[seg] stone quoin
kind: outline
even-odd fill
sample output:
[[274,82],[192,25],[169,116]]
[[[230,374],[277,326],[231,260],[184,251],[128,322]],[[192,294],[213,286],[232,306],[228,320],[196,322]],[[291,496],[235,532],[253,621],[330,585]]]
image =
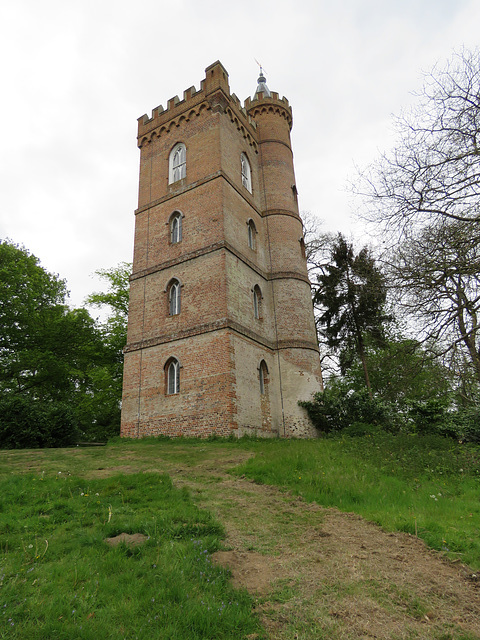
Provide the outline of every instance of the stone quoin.
[[229,88],[228,74],[219,61],[208,67],[199,91],[190,86],[180,100],[177,96],[138,121],[138,145],[141,151],[138,208],[135,213],[135,236],[123,388],[121,435],[125,437],[166,436],[259,435],[270,437],[312,437],[317,435],[304,409],[297,404],[322,388],[320,362],[306,262],[302,222],[299,215],[291,143],[292,111],[287,100],[268,90],[262,69],[254,99],[247,98],[243,106]]

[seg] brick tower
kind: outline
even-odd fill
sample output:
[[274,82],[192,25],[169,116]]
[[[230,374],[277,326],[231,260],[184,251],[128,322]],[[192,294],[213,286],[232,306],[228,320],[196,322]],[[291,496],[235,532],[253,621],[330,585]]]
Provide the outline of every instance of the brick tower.
[[219,61],[208,67],[199,92],[193,86],[184,92],[183,101],[176,97],[138,121],[138,144],[141,150],[139,204],[136,214],[134,254],[125,360],[121,434],[132,438],[150,435],[191,436],[258,434],[268,436],[315,436],[315,432],[299,402],[321,388],[321,371],[305,257],[302,222],[299,217],[290,136],[293,115],[287,100],[268,90],[262,72],[254,99],[247,99],[243,108],[235,95],[230,93],[227,72]]

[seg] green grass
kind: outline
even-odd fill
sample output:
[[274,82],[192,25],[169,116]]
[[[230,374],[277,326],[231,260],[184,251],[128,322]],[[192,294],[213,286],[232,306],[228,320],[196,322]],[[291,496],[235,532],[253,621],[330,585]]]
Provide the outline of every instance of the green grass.
[[391,531],[403,531],[419,536],[432,548],[442,551],[451,558],[460,560],[474,569],[480,570],[480,447],[461,445],[452,440],[440,437],[402,436],[381,434],[377,437],[332,438],[315,441],[274,441],[245,444],[260,454],[235,469],[235,473],[252,478],[259,482],[281,486],[306,499],[327,507],[336,507],[343,511],[357,513]]
[[[1,484],[0,511],[0,638],[56,639],[189,639],[240,638],[259,631],[259,625],[252,613],[252,601],[248,593],[235,591],[230,587],[226,570],[213,566],[210,556],[218,547],[224,531],[209,513],[196,507],[187,492],[173,487],[169,476],[156,473],[140,473],[86,481],[65,472],[5,475]],[[112,549],[104,540],[123,532],[144,534],[149,538],[142,546],[132,547],[122,544]]]
[[[480,570],[480,446],[464,446],[446,438],[381,435],[372,437],[322,439],[317,441],[283,440],[200,441],[155,439],[116,442],[99,448],[8,451],[0,451],[0,638],[39,639],[201,639],[263,637],[250,595],[230,588],[227,571],[211,565],[210,556],[222,541],[223,529],[210,513],[197,507],[185,490],[176,489],[164,471],[170,465],[187,468],[194,478],[204,462],[212,471],[212,461],[235,459],[235,452],[248,451],[256,455],[233,471],[260,482],[280,486],[319,504],[358,513],[388,529],[406,531],[422,538],[431,546]],[[109,547],[104,540],[122,532],[143,534],[150,537],[141,547]],[[279,602],[291,596],[289,583],[276,594]],[[407,607],[422,614],[419,603],[409,599]],[[298,630],[299,637],[314,637],[314,632],[305,628],[305,635]],[[330,637],[318,627],[315,637]],[[204,478],[216,480],[210,470]],[[320,622],[312,618],[312,629]]]

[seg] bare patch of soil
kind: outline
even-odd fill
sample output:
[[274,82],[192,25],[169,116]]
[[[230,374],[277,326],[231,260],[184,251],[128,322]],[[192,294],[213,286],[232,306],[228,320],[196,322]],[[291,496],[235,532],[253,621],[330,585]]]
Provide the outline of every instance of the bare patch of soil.
[[115,466],[105,468],[101,467],[94,470],[90,470],[89,477],[100,478],[104,478],[119,474],[132,474],[137,472],[137,468],[135,466],[123,465],[119,465]]
[[268,562],[268,558],[260,553],[249,551],[243,551],[232,550],[228,551],[218,551],[212,555],[213,562],[230,570],[232,575],[232,583],[235,588],[244,587],[250,592],[258,594],[263,594],[268,593],[276,577],[274,564]]
[[117,536],[105,539],[105,541],[110,547],[115,547],[122,543],[132,547],[138,546],[143,544],[149,539],[146,535],[138,533],[134,534],[121,533]]

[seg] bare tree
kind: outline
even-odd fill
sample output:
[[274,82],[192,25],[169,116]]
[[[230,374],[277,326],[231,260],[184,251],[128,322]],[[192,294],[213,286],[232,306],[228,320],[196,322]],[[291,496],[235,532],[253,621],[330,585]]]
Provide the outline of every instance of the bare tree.
[[464,50],[455,54],[443,69],[436,67],[425,78],[423,89],[418,96],[418,103],[411,111],[394,119],[399,138],[396,148],[390,153],[383,154],[375,163],[362,173],[352,189],[354,193],[364,195],[366,205],[364,215],[369,220],[382,223],[382,230],[407,237],[424,224],[435,224],[437,220],[446,219],[478,224],[480,220],[480,49],[472,51]]
[[308,211],[303,211],[301,215],[303,227],[307,267],[312,293],[312,302],[314,309],[315,322],[320,350],[320,357],[323,373],[327,376],[337,372],[338,368],[338,362],[321,331],[319,318],[325,309],[315,302],[315,298],[319,288],[319,277],[326,272],[326,268],[330,261],[331,246],[336,235],[322,230],[322,223],[315,215]]
[[396,293],[397,301],[416,322],[424,339],[435,346],[437,353],[449,354],[452,362],[467,357],[476,379],[480,384],[480,237],[472,232],[472,222],[454,221],[444,219],[431,226],[427,226],[399,245],[394,252],[389,268],[391,285]]
[[305,249],[309,279],[314,290],[318,287],[318,275],[324,273],[325,267],[328,264],[330,256],[330,247],[336,234],[328,232],[322,231],[322,223],[315,215],[308,211],[303,211],[301,215],[303,226]]

